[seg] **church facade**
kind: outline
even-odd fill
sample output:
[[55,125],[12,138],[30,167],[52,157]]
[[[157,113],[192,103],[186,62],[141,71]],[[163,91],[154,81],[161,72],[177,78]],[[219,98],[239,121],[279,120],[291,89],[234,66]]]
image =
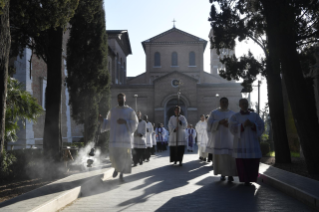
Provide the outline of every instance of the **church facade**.
[[[136,110],[140,110],[143,114],[147,114],[151,122],[162,123],[166,126],[170,116],[173,115],[174,106],[178,104],[182,107],[182,112],[191,124],[196,124],[201,114],[207,114],[218,107],[219,103],[219,98],[226,96],[229,100],[229,108],[238,112],[238,101],[241,97],[241,85],[232,81],[228,81],[222,78],[218,74],[218,69],[222,67],[218,59],[212,59],[218,56],[213,48],[211,51],[211,73],[204,72],[204,52],[207,47],[207,41],[205,40],[173,27],[173,28],[141,43],[146,55],[146,72],[135,77],[128,77],[121,83],[112,83],[111,88],[112,98],[112,106],[117,106],[117,94],[121,92],[125,93],[127,97],[127,104]],[[209,36],[213,36],[211,32]]]

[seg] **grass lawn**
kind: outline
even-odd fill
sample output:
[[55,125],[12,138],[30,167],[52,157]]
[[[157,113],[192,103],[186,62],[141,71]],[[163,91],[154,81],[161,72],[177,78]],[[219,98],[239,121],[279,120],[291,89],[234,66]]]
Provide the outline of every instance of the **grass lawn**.
[[[295,157],[299,158],[300,157],[300,153],[295,152],[291,152],[291,157]],[[275,151],[272,151],[268,153],[267,156],[274,157],[275,155]]]

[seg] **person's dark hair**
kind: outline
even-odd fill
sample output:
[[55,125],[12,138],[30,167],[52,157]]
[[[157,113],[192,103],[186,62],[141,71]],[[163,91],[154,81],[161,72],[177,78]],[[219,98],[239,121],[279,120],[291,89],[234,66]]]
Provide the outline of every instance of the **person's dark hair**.
[[176,104],[175,109],[178,108],[181,113],[181,107],[177,105]]
[[221,99],[220,97],[220,102],[223,100],[227,100],[227,103],[229,101],[227,97],[222,97]]
[[248,103],[248,100],[244,98],[243,98],[239,100],[239,104],[240,103],[244,101]]
[[117,96],[117,97],[121,96],[125,97],[127,96],[123,93],[119,93]]
[[200,117],[205,117],[205,114],[201,114]]
[[144,115],[144,118],[147,119],[148,119],[148,115]]

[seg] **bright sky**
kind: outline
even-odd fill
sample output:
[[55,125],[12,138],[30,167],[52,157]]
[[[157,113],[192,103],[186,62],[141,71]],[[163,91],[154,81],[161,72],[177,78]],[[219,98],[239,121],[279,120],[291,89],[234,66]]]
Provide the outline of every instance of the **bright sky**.
[[[208,41],[208,35],[211,27],[209,22],[207,21],[210,11],[210,7],[211,5],[208,0],[163,0],[159,1],[151,0],[104,0],[104,4],[106,15],[106,24],[108,30],[128,30],[133,54],[128,56],[127,61],[127,76],[136,76],[146,71],[145,68],[145,55],[142,47],[141,42],[146,40],[172,28],[174,19],[177,21],[175,26],[179,29],[204,39]],[[250,41],[245,41],[247,42],[238,43],[235,49],[235,54],[238,57],[248,52],[249,48],[257,58],[263,57],[263,53],[259,47]],[[210,55],[209,46],[208,44],[204,56],[204,69],[206,72],[210,72]],[[267,102],[267,95],[266,82],[263,81],[261,92],[261,108],[263,108],[264,103]],[[252,102],[257,102],[257,87],[252,94]]]

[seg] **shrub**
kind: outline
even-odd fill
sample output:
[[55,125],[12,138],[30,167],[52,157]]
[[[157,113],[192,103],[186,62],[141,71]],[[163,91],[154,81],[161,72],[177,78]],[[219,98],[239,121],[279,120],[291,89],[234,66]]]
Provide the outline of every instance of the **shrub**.
[[22,150],[7,151],[4,155],[3,153],[3,158],[1,158],[2,163],[0,172],[3,179],[14,178],[37,178],[42,176],[44,171],[44,158],[42,149],[20,149]]
[[0,179],[3,180],[9,178],[13,173],[13,165],[16,161],[17,160],[14,154],[11,153],[4,150],[3,149],[3,153],[0,158],[0,174],[1,178]]
[[262,151],[262,156],[267,156],[267,155],[270,151],[270,144],[267,142],[263,141],[260,143],[261,153]]

